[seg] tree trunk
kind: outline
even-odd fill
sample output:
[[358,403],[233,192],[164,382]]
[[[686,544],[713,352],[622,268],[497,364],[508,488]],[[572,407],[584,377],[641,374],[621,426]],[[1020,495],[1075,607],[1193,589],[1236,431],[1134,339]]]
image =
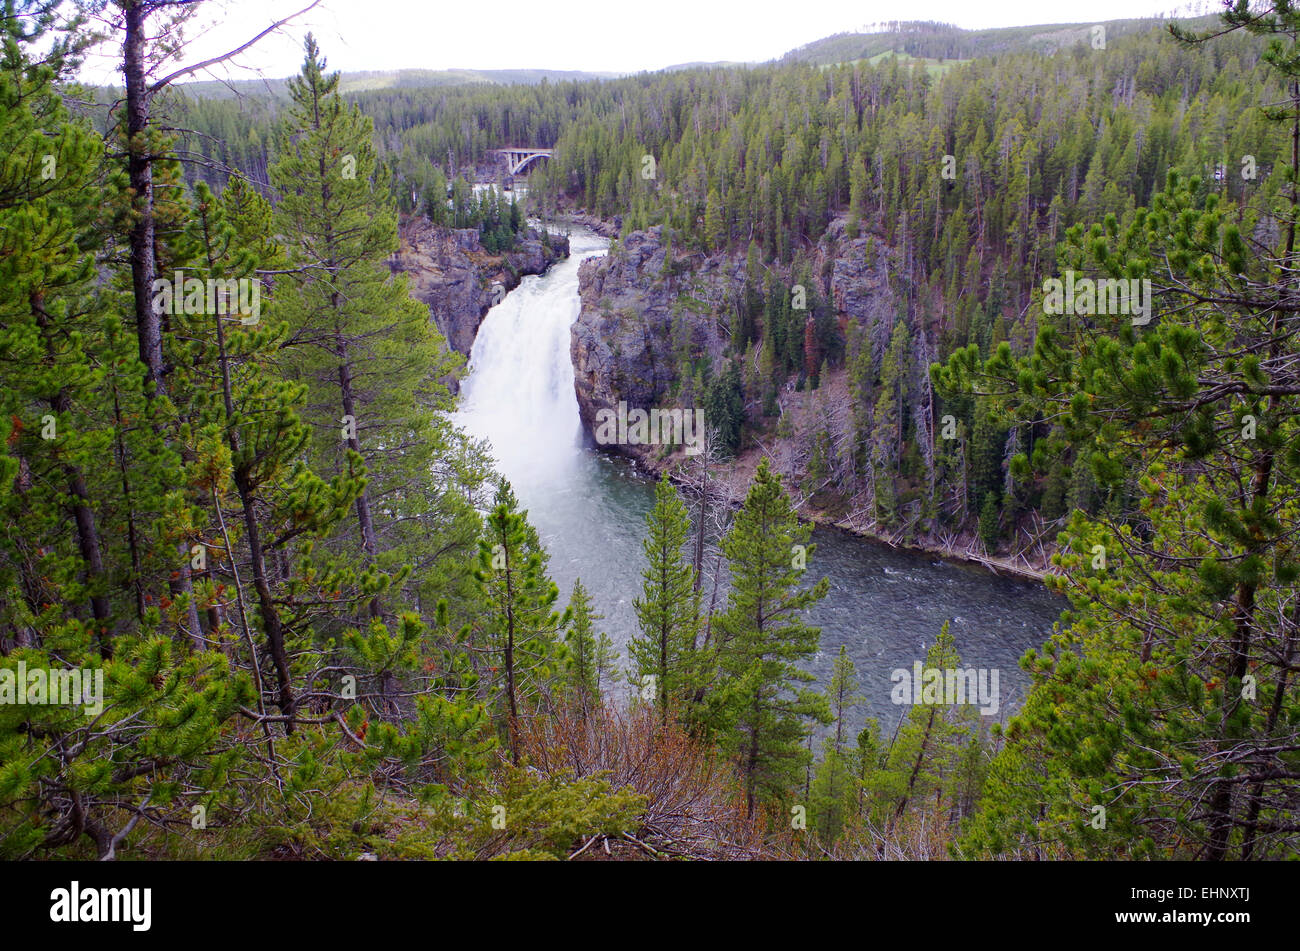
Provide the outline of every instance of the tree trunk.
[[137,621],[143,621],[145,610],[144,592],[140,551],[135,522],[135,514],[129,477],[125,445],[122,435],[124,424],[122,418],[119,399],[116,387],[113,389],[114,427],[118,464],[120,472],[127,527],[127,539],[132,569],[132,580],[135,597]]
[[[286,734],[294,731],[294,701],[288,657],[284,642],[283,627],[275,605],[266,570],[266,561],[255,510],[255,491],[247,466],[241,466],[232,474],[240,500],[254,583],[269,651],[277,676],[279,692],[278,706],[285,717]],[[238,433],[230,424],[235,415],[232,386],[220,315],[214,315],[222,381],[223,398],[226,417],[226,436],[233,458],[240,456],[240,441]],[[232,565],[236,555],[231,550]],[[252,663],[257,664],[257,657],[252,657]]]
[[925,755],[932,730],[936,711],[932,705],[929,712],[929,716],[918,754],[909,778],[907,789],[898,804],[894,817],[895,822],[901,818],[914,789]]
[[[67,480],[72,512],[77,532],[78,549],[86,568],[91,593],[89,597],[91,612],[95,622],[95,635],[102,658],[107,659],[112,656],[110,605],[105,590],[106,574],[102,557],[102,547],[88,489],[82,472],[76,467],[65,462],[61,467]],[[49,327],[41,296],[35,293],[30,302],[33,313],[45,339],[47,355],[55,351],[49,336]],[[61,387],[48,403],[57,415],[71,416],[71,402],[66,390]]]
[[145,392],[150,398],[162,392],[163,363],[161,318],[153,305],[153,288],[156,275],[152,164],[152,157],[147,139],[150,119],[150,96],[145,53],[147,9],[142,0],[128,0],[124,5],[125,34],[123,46],[127,128],[128,180],[133,196],[134,221],[129,233],[129,246],[139,353],[146,369]]
[[265,567],[265,557],[254,507],[254,495],[247,470],[235,471],[234,479],[240,499],[253,577],[254,588],[258,596],[259,608],[270,654],[276,671],[279,690],[278,706],[287,719],[285,723],[286,733],[293,733],[295,704],[282,624],[275,606]]
[[[345,416],[354,420],[350,435],[346,442],[349,448],[360,454],[361,449],[356,427],[356,403],[352,387],[352,369],[347,357],[346,344],[340,340],[340,364],[338,370],[341,398]],[[363,489],[355,503],[362,540],[363,548],[371,565],[377,560],[378,546],[367,490]]]

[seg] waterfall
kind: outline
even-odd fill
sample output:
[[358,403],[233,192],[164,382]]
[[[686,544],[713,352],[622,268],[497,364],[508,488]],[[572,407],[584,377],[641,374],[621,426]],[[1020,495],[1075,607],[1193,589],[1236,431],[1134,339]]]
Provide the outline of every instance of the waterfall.
[[519,286],[486,314],[471,351],[468,376],[462,386],[458,421],[471,435],[488,440],[501,472],[515,484],[552,483],[577,463],[581,446],[581,431],[570,352],[570,327],[579,314],[578,269],[582,259],[605,251],[609,242],[584,229],[571,235],[571,256],[540,276],[527,276]]

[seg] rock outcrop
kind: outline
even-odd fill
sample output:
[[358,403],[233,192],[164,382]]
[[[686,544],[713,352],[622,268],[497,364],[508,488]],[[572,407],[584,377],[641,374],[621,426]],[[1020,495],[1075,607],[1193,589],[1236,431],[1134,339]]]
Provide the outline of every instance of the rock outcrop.
[[887,247],[876,236],[864,235],[850,239],[847,235],[843,217],[833,220],[818,245],[815,263],[817,273],[829,274],[823,291],[829,295],[842,331],[853,325],[866,329],[873,346],[873,359],[877,366],[888,344],[899,302],[889,282],[889,271],[901,269],[896,251]]
[[[601,409],[616,410],[620,400],[635,408],[669,408],[677,386],[681,352],[708,353],[716,360],[725,350],[727,336],[716,315],[727,311],[722,305],[743,281],[743,264],[723,256],[709,257],[699,254],[670,257],[659,227],[633,233],[612,247],[608,255],[583,262],[579,272],[581,312],[571,329],[571,350],[577,399],[584,428],[591,434]],[[653,467],[651,456],[660,455],[660,446],[614,444],[602,447]]]
[[[571,328],[570,349],[581,421],[598,448],[627,457],[653,474],[671,471],[688,457],[683,447],[615,440],[603,445],[594,437],[605,417],[598,414],[625,404],[630,433],[633,410],[690,410],[704,401],[699,392],[697,371],[707,362],[716,371],[733,359],[729,327],[744,297],[746,276],[743,250],[729,254],[674,253],[658,227],[627,235],[604,257],[585,261],[579,271],[580,315]],[[882,523],[876,520],[872,474],[862,472],[863,443],[875,432],[875,400],[858,401],[847,361],[822,366],[818,387],[800,386],[793,372],[775,395],[776,411],[765,416],[760,354],[753,344],[740,362],[747,437],[735,457],[710,464],[711,493],[737,506],[744,500],[760,458],[770,460],[803,517],[881,540],[972,561],[1006,573],[1037,577],[1048,568],[1043,554],[1014,553],[1006,558],[983,555],[970,531],[961,525],[933,529],[934,522]],[[905,268],[899,250],[872,233],[850,238],[842,218],[833,221],[819,242],[804,256],[818,298],[827,302],[852,355],[871,347],[870,366],[881,367],[899,316],[906,313],[911,339],[901,370],[913,407],[896,425],[916,429],[918,445],[925,449],[925,391],[943,309],[920,301],[909,308],[903,300]],[[770,261],[764,265],[788,292],[793,287],[788,269]]]
[[480,244],[474,229],[451,229],[435,225],[423,218],[411,218],[402,223],[400,248],[389,264],[395,271],[409,274],[411,281],[411,296],[426,304],[434,321],[453,349],[468,356],[481,322],[490,307],[499,302],[504,293],[518,286],[524,275],[544,273],[555,261],[569,256],[568,238],[553,234],[546,236],[532,228],[522,233],[515,249],[503,255],[490,255]]
[[[672,407],[680,383],[679,374],[686,358],[708,357],[718,367],[730,341],[728,322],[740,301],[746,276],[743,252],[726,254],[674,253],[664,242],[661,228],[628,234],[607,256],[585,262],[580,271],[581,312],[571,331],[571,352],[575,373],[575,390],[584,427],[591,434],[601,409],[616,409],[620,401],[642,409]],[[848,237],[842,219],[834,221],[811,255],[812,272],[820,277],[819,293],[831,301],[842,331],[854,324],[866,330],[877,365],[888,343],[898,302],[887,278],[896,254],[873,236]],[[658,470],[667,459],[659,447],[616,444],[602,447]],[[795,420],[805,394],[795,392],[791,381],[780,402]],[[842,384],[827,389],[836,391],[842,405],[848,392]],[[841,384],[842,373],[836,373],[834,383]]]
[[553,220],[557,224],[575,225],[586,228],[607,239],[617,239],[620,235],[622,224],[622,216],[616,216],[611,220],[603,219],[587,213],[581,209],[565,209],[556,215]]

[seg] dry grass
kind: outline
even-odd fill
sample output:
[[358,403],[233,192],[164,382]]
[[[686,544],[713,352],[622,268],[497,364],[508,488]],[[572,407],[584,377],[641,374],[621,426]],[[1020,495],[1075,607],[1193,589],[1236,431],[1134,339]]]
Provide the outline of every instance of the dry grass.
[[576,778],[602,776],[615,788],[629,787],[648,799],[638,832],[615,844],[593,836],[575,849],[570,858],[639,857],[708,860],[756,859],[765,857],[759,825],[745,819],[742,799],[731,768],[672,721],[661,723],[653,710],[641,708],[630,712],[606,706],[591,711],[569,710],[528,722],[520,739],[529,765],[548,777],[567,773]]

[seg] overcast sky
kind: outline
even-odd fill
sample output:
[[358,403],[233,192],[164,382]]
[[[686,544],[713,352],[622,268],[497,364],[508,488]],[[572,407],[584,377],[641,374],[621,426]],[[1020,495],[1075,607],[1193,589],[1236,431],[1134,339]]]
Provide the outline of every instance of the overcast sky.
[[[904,3],[854,0],[619,0],[587,3],[505,0],[470,3],[440,0],[322,0],[318,7],[239,57],[240,69],[200,78],[277,78],[295,73],[302,59],[301,42],[308,29],[315,33],[331,68],[345,71],[404,68],[533,68],[633,72],[693,61],[764,61],[818,38],[889,19],[936,20],[970,29],[1045,23],[1088,22],[1193,10],[1212,13],[1221,6],[1216,0],[1073,0],[1048,4],[1038,0],[997,0],[978,4],[965,0],[908,0]],[[187,31],[193,41],[184,63],[193,63],[239,45],[277,19],[306,5],[310,0],[210,0],[206,16]],[[83,74],[86,80],[120,82],[112,49],[90,59]]]

